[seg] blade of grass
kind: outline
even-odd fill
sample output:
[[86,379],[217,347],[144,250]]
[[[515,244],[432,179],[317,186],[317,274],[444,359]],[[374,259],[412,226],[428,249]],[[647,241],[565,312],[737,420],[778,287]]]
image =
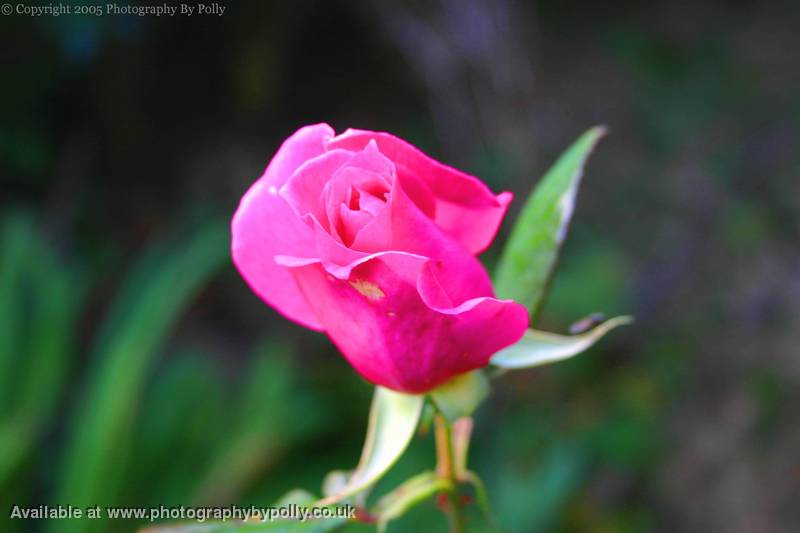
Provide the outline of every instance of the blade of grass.
[[24,231],[27,247],[23,263],[24,271],[15,290],[23,292],[29,302],[29,313],[25,313],[27,324],[21,330],[24,336],[23,349],[16,354],[21,364],[15,373],[13,416],[3,420],[0,429],[0,488],[22,460],[29,455],[41,431],[52,418],[64,388],[74,329],[74,324],[80,305],[80,297],[83,292],[83,284],[75,273],[61,265],[42,237],[34,231]]
[[0,260],[0,418],[9,414],[13,407],[12,400],[17,366],[21,360],[22,340],[21,336],[24,313],[24,300],[21,288],[27,261],[29,243],[35,238],[36,234],[31,216],[25,212],[13,210],[3,216],[0,238],[0,249],[2,253]]
[[187,504],[203,474],[202,469],[197,466],[209,463],[220,443],[230,431],[233,422],[230,415],[233,407],[226,381],[221,378],[221,369],[213,356],[193,348],[168,355],[146,390],[142,408],[135,425],[136,447],[132,452],[131,462],[137,466],[126,479],[125,501],[137,501],[151,506]]
[[295,369],[288,363],[291,359],[290,347],[284,343],[264,342],[259,347],[256,355],[251,362],[239,401],[236,424],[231,430],[192,499],[198,505],[220,504],[235,499],[251,482],[282,457],[298,437],[319,426],[321,421],[318,415],[321,407],[310,403],[311,399],[298,391],[295,382]]
[[[58,487],[54,501],[61,504],[85,505],[101,505],[115,502],[119,489],[119,483],[125,467],[132,423],[140,398],[148,367],[190,299],[228,258],[228,230],[225,224],[215,220],[200,227],[189,239],[155,246],[132,271],[105,322],[93,355],[88,384],[79,402],[75,420],[71,427]],[[64,520],[49,523],[49,530],[54,532],[99,530],[104,527],[102,521]]]

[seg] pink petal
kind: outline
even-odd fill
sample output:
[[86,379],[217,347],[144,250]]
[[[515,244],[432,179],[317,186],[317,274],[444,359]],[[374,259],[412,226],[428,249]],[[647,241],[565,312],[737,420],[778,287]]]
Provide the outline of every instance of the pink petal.
[[[434,219],[439,226],[452,235],[471,253],[476,254],[488,247],[495,235],[511,199],[510,192],[496,196],[478,179],[434,160],[404,141],[388,133],[349,129],[342,134],[330,140],[329,147],[356,150],[363,148],[372,141],[376,142],[381,153],[393,161],[402,182],[413,182],[415,178],[424,181],[435,197],[435,208]],[[423,189],[409,185],[408,191],[415,201],[425,198]],[[425,205],[419,206],[427,213]]]
[[[332,234],[339,237],[344,243],[346,239],[340,234],[340,209],[343,205],[350,207],[353,211],[360,209],[362,201],[371,202],[364,197],[374,194],[382,194],[390,189],[390,182],[380,175],[370,171],[351,166],[347,166],[338,171],[327,183],[323,192],[323,198],[324,208],[328,223],[324,227],[330,228]],[[380,206],[370,204],[371,208],[381,207],[385,204],[373,196],[372,200],[381,204]],[[352,201],[353,195],[358,195],[358,201]],[[352,236],[347,241],[348,246],[352,241]]]
[[478,260],[461,246],[459,242],[439,227],[436,223],[426,216],[408,196],[403,188],[396,182],[386,208],[378,213],[374,220],[366,225],[358,234],[352,246],[353,249],[370,252],[385,250],[396,250],[420,255],[430,258],[439,278],[447,281],[447,292],[454,302],[460,303],[470,298],[482,296],[493,296],[493,291],[489,277]]
[[353,153],[345,150],[336,149],[317,156],[307,161],[298,167],[279,192],[294,209],[300,217],[310,213],[326,230],[330,230],[328,219],[325,212],[325,206],[321,196],[326,185],[338,171],[353,158]]
[[261,179],[265,179],[272,185],[279,189],[303,163],[325,152],[329,141],[334,135],[334,130],[328,125],[323,123],[302,127],[283,143],[268,165]]
[[352,210],[343,204],[339,204],[339,232],[344,244],[347,245],[351,244],[356,234],[367,224],[374,218],[371,214],[365,211],[356,210]]
[[385,206],[387,193],[381,194],[382,198],[373,195],[371,192],[359,189],[360,194],[359,201],[359,208],[374,216],[376,216]]
[[379,175],[387,177],[387,186],[395,172],[395,165],[391,160],[381,153],[377,144],[374,140],[369,140],[360,151],[356,150],[356,154],[351,162],[351,166],[367,170]]
[[307,295],[327,333],[351,364],[369,381],[401,392],[420,393],[428,391],[454,376],[486,365],[496,351],[517,341],[522,335],[528,323],[527,311],[519,304],[485,297],[466,302],[459,308],[433,309],[422,300],[417,284],[432,276],[426,258],[393,252],[371,256],[353,268],[347,281],[330,276],[318,263],[292,269],[298,284]]
[[284,142],[266,169],[262,177],[254,183],[242,199],[232,221],[232,258],[238,270],[256,294],[286,317],[312,329],[321,330],[322,326],[300,292],[292,276],[286,268],[277,264],[273,258],[279,254],[300,255],[311,255],[315,253],[316,247],[313,231],[277,193],[280,188],[298,167],[308,160],[324,153],[326,143],[334,131],[326,124],[303,127]]

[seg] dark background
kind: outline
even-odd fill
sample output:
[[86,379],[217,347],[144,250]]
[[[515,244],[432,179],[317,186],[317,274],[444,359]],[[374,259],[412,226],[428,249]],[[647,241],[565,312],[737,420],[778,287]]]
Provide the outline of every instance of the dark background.
[[[477,415],[471,464],[486,480],[495,509],[509,531],[788,531],[800,527],[800,414],[796,408],[800,378],[800,150],[800,10],[795,2],[639,2],[511,1],[363,2],[358,1],[230,2],[223,16],[0,16],[0,169],[3,229],[0,286],[0,503],[130,505],[267,504],[295,486],[316,492],[326,471],[356,465],[371,392],[325,339],[284,320],[251,293],[229,261],[227,226],[241,196],[261,172],[282,140],[303,124],[326,121],[338,131],[350,127],[390,131],[516,197],[496,243],[483,258],[491,268],[526,195],[555,157],[585,129],[599,123],[611,128],[588,165],[567,245],[538,328],[561,332],[591,311],[632,314],[638,319],[574,361],[504,376]],[[433,463],[430,435],[416,442],[377,493]],[[389,529],[441,530],[446,524],[433,503],[426,503]],[[9,523],[5,507],[0,520],[3,530],[89,530],[87,523]],[[132,523],[90,524],[98,530],[132,530]]]

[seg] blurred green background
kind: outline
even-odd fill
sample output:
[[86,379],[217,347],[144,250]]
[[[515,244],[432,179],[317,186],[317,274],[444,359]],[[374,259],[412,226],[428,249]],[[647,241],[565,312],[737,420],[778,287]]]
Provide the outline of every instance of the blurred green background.
[[[157,17],[115,16],[0,16],[0,174],[0,531],[132,531],[139,522],[9,521],[11,504],[136,505],[268,504],[296,486],[315,492],[327,471],[356,465],[372,392],[323,337],[285,321],[253,295],[230,263],[228,223],[239,199],[285,137],[303,124],[326,121],[339,131],[349,126],[396,132],[443,161],[477,174],[496,190],[512,190],[518,195],[497,240],[502,244],[525,196],[561,150],[592,124],[607,124],[611,130],[590,161],[561,265],[538,327],[558,332],[592,311],[636,314],[637,326],[620,330],[574,361],[503,376],[477,415],[471,464],[487,483],[493,504],[507,531],[637,532],[642,531],[787,531],[800,529],[800,412],[796,409],[800,378],[800,67],[800,5],[795,2],[613,2],[600,5],[569,1],[450,0],[406,2],[304,0],[229,3],[224,16]],[[417,440],[377,493],[433,464],[432,436]],[[445,519],[430,501],[390,527],[390,531],[443,531]],[[495,244],[483,259],[491,268],[501,247]]]

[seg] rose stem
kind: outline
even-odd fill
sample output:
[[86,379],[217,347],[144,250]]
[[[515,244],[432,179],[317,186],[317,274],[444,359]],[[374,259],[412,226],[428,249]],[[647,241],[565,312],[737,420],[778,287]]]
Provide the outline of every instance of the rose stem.
[[452,443],[452,429],[442,414],[436,414],[435,419],[435,436],[437,455],[437,474],[450,482],[450,487],[447,493],[448,500],[447,513],[451,533],[461,533],[465,532],[461,503],[458,492],[458,481],[454,466],[454,457]]

